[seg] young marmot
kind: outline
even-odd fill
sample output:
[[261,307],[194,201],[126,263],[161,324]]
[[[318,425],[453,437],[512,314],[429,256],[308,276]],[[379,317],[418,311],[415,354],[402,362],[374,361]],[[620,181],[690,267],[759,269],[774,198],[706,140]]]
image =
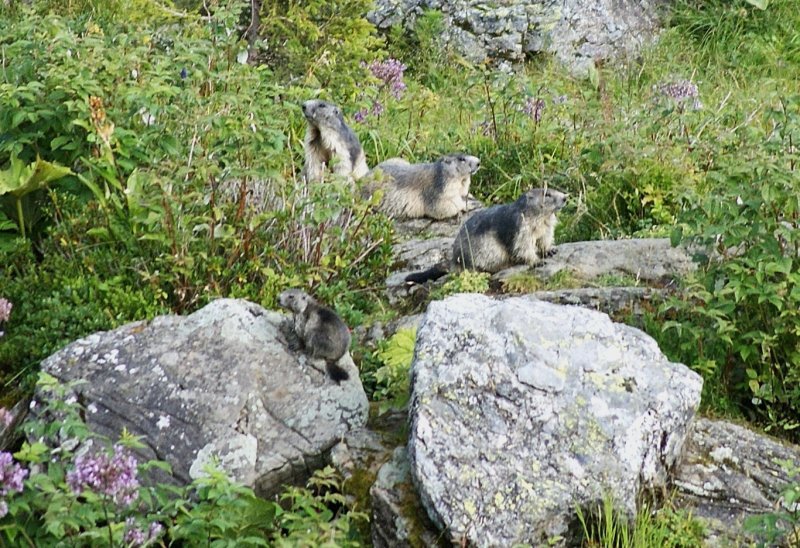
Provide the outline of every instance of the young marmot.
[[453,243],[452,256],[449,266],[437,265],[425,271],[411,274],[406,277],[406,283],[420,283],[440,277],[451,270],[471,269],[493,273],[516,264],[536,265],[540,260],[555,253],[553,246],[555,227],[557,223],[556,212],[563,208],[569,196],[553,189],[537,188],[527,191],[511,204],[497,205],[478,212],[462,225]]
[[300,344],[290,341],[290,349],[295,350],[301,346],[311,358],[325,360],[328,374],[338,383],[349,378],[349,373],[337,363],[349,350],[351,336],[348,327],[333,310],[321,305],[306,293],[298,289],[290,289],[282,292],[279,296],[279,305],[293,312],[293,330],[298,339]]
[[463,154],[448,154],[432,163],[411,164],[401,158],[393,158],[380,163],[373,171],[383,173],[379,185],[384,191],[380,209],[390,216],[400,219],[427,217],[439,220],[455,216],[467,210],[467,200],[472,175],[480,167],[480,158]]
[[302,105],[303,113],[308,123],[304,144],[305,163],[301,174],[308,182],[322,180],[326,167],[335,174],[350,177],[356,180],[367,174],[369,170],[364,152],[358,138],[352,129],[345,123],[341,111],[336,105],[320,100],[307,100]]

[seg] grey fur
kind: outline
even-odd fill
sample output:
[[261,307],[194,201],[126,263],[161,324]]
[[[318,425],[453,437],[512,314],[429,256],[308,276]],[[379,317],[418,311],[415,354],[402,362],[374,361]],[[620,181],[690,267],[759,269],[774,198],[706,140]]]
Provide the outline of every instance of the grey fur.
[[305,161],[301,176],[309,181],[319,181],[323,179],[326,168],[334,174],[352,178],[356,180],[367,174],[369,170],[364,152],[356,134],[345,122],[340,109],[334,104],[319,100],[307,100],[302,105],[303,113],[308,123],[304,143]]
[[289,289],[282,292],[279,296],[279,305],[293,312],[293,332],[299,339],[306,353],[312,358],[325,360],[328,373],[337,382],[348,379],[349,375],[337,362],[349,351],[351,336],[347,326],[332,309],[323,306],[306,293],[298,289]]
[[563,208],[567,199],[567,195],[553,189],[536,188],[527,191],[513,203],[494,206],[478,212],[462,225],[453,243],[452,264],[453,268],[478,270],[493,273],[515,264],[535,265],[543,258],[553,253],[554,231],[557,223],[556,212]]
[[383,188],[384,193],[380,208],[388,215],[400,219],[427,217],[435,219],[445,219],[466,211],[471,179],[471,175],[480,167],[480,158],[463,154],[449,154],[432,163],[411,164],[400,158],[393,158],[385,161],[375,167],[375,184],[367,190],[371,193],[376,187]]

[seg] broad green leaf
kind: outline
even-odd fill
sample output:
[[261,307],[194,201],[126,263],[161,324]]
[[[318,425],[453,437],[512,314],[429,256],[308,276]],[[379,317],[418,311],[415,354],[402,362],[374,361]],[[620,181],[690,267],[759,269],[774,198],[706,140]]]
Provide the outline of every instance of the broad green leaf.
[[33,163],[27,165],[13,154],[10,159],[10,165],[8,169],[0,171],[0,195],[9,193],[18,198],[45,187],[48,183],[73,173],[69,168],[45,161],[39,158]]

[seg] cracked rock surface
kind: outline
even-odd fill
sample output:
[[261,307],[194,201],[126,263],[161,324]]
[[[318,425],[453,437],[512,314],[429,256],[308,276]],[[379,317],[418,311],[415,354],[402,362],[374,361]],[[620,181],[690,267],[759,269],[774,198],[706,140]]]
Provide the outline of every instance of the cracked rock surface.
[[[368,403],[354,364],[347,354],[339,364],[350,372],[350,379],[338,385],[326,375],[324,363],[288,350],[280,328],[285,316],[244,300],[219,299],[188,316],[161,316],[147,322],[136,322],[77,340],[44,361],[41,369],[64,382],[76,380],[87,381],[74,387],[75,396],[86,408],[86,422],[92,430],[116,440],[124,427],[147,445],[141,456],[169,461],[178,482],[188,482],[202,472],[203,464],[213,457],[219,458],[221,466],[236,479],[266,496],[278,491],[283,483],[302,480],[315,466],[323,464],[322,454],[333,446],[348,430],[365,425],[368,413]],[[38,392],[34,399],[48,397]]]
[[487,59],[521,60],[529,53],[551,52],[575,74],[584,75],[595,60],[617,59],[634,54],[655,37],[659,28],[659,9],[665,0],[509,0],[494,1],[478,0],[377,0],[373,11],[367,17],[379,28],[387,29],[393,25],[401,25],[409,29],[414,28],[416,21],[426,10],[436,10],[443,15],[443,40],[452,45],[465,57],[475,62],[482,62]]
[[636,495],[642,487],[656,488],[666,485],[668,469],[677,461],[701,397],[702,378],[685,366],[667,361],[652,338],[634,328],[612,322],[605,314],[576,307],[555,305],[523,297],[496,300],[479,294],[460,294],[430,304],[419,329],[412,371],[409,449],[412,476],[428,515],[455,540],[463,539],[478,546],[512,545],[519,542],[540,545],[556,535],[566,536],[577,506],[599,503],[609,494],[629,516],[636,511]]
[[731,422],[707,419],[701,419],[696,422],[683,454],[674,472],[675,502],[680,507],[691,509],[693,515],[704,519],[708,535],[707,542],[709,546],[743,546],[760,539],[743,538],[743,520],[751,515],[779,511],[791,511],[781,500],[781,493],[793,479],[780,463],[787,462],[800,466],[800,447],[788,444]]

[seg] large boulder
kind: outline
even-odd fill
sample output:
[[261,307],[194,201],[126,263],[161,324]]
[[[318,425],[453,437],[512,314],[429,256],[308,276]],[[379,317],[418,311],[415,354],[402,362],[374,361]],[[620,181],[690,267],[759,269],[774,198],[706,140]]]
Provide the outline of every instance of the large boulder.
[[171,464],[175,480],[187,482],[202,473],[203,465],[215,457],[232,476],[266,496],[278,491],[283,483],[303,480],[315,466],[324,464],[324,454],[350,429],[366,424],[368,403],[356,369],[348,355],[339,363],[350,372],[350,379],[338,385],[326,374],[324,364],[288,350],[283,332],[285,316],[243,300],[220,299],[185,317],[171,315],[129,324],[75,341],[43,362],[42,370],[65,382],[79,380],[87,381],[74,387],[75,397],[87,407],[86,420],[92,430],[116,439],[123,428],[140,437],[146,446],[142,457],[163,459]]
[[611,496],[621,511],[633,516],[640,489],[665,487],[668,471],[678,458],[699,402],[703,379],[683,365],[667,361],[652,338],[634,328],[612,322],[605,314],[576,307],[555,305],[521,297],[498,301],[482,295],[461,294],[430,304],[418,333],[412,372],[409,449],[412,476],[429,517],[454,540],[482,546],[512,545],[519,542],[540,545],[557,536],[567,536],[578,506],[592,506]]
[[632,55],[656,36],[659,26],[658,8],[664,0],[509,0],[499,1],[476,0],[377,0],[373,11],[367,16],[379,29],[397,25],[413,28],[418,17],[426,10],[437,10],[443,14],[444,24],[443,39],[472,61],[481,62],[487,59],[522,60],[527,54],[547,52],[552,53],[576,74],[585,74],[595,60],[608,60]]

